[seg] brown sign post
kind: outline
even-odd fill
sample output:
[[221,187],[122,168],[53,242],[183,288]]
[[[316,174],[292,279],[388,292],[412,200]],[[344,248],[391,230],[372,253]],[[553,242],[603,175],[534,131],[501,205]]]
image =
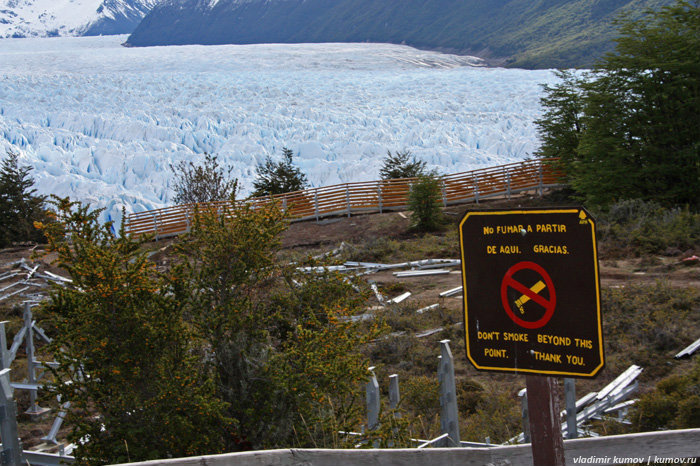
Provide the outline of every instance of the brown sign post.
[[[468,359],[478,370],[527,374],[529,410],[531,414],[549,416],[553,412],[558,413],[555,395],[549,391],[557,382],[552,379],[545,383],[540,376],[595,377],[604,366],[603,342],[600,308],[600,293],[595,224],[590,214],[584,208],[541,208],[535,209],[467,211],[460,224],[460,240],[462,260],[466,345]],[[563,464],[563,450],[558,419],[531,417],[531,435],[533,439],[533,457],[542,459],[535,464]],[[552,448],[543,457],[542,440]],[[559,457],[562,461],[550,462]]]

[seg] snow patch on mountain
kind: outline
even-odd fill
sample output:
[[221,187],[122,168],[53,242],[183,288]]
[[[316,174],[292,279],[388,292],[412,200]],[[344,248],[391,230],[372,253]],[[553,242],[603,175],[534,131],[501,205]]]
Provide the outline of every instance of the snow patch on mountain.
[[106,209],[103,219],[120,220],[122,206],[129,212],[169,206],[173,195],[171,166],[183,160],[200,160],[204,152],[218,155],[223,163],[233,166],[232,175],[239,178],[246,193],[251,191],[256,165],[269,155],[278,160],[285,145],[299,155],[294,159],[314,186],[376,179],[387,150],[409,150],[428,163],[428,168],[450,173],[526,159],[539,146],[534,121],[540,114],[541,83],[555,83],[551,72],[478,67],[478,59],[384,44],[327,44],[195,46],[128,48],[119,46],[125,36],[39,39],[10,39],[0,41],[0,151],[9,149],[20,152],[22,162],[32,166],[39,192],[68,196]]
[[158,0],[0,0],[0,38],[23,37],[69,36],[108,34],[118,33],[122,34],[131,32],[150,9],[156,4]]

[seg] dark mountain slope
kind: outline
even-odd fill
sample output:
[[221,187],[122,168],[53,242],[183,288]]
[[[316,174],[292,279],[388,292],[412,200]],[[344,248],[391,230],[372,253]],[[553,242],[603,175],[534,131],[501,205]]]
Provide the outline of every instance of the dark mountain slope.
[[222,0],[215,2],[204,0],[172,0],[155,7],[144,19],[127,41],[127,45],[136,46],[186,44],[340,42],[385,42],[478,55],[498,63],[531,68],[589,66],[603,53],[611,49],[615,30],[612,20],[618,15],[639,16],[647,7],[657,8],[671,0],[342,0]]

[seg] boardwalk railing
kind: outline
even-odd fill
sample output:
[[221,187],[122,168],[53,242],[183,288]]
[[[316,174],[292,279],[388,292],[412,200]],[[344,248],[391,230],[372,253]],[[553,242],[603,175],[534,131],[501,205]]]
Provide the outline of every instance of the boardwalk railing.
[[[258,205],[276,202],[295,221],[315,219],[332,216],[373,213],[407,209],[410,190],[415,178],[348,183],[264,197],[254,198],[243,201]],[[515,194],[533,190],[541,193],[543,189],[562,185],[563,174],[556,164],[551,163],[554,159],[537,159],[443,176],[441,180],[442,198],[444,206],[470,202],[478,202],[482,199],[498,197],[510,197]],[[231,201],[219,201],[203,205],[189,204],[129,214],[125,220],[126,233],[133,236],[153,234],[157,239],[176,235],[189,231],[196,210],[223,210],[231,205]]]
[[[513,446],[502,446],[490,448],[365,449],[342,450],[318,449],[284,449],[158,460],[138,463],[129,463],[129,466],[257,466],[266,465],[289,466],[309,465],[318,466],[420,466],[429,465],[462,466],[506,465],[517,466],[533,466],[531,444]],[[570,440],[564,440],[566,464],[591,464],[602,465],[625,464],[698,464],[697,458],[700,454],[700,428],[670,431],[641,433]]]

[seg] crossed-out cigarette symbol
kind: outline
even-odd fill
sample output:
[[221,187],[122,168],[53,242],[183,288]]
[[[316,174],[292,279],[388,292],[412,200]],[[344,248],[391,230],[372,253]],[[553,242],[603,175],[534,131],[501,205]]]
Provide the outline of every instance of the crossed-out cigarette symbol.
[[[525,313],[523,305],[532,299],[528,296],[524,294],[514,302],[521,314]],[[533,293],[537,294],[545,288],[547,287],[544,282],[540,280],[531,287],[529,288]]]
[[[523,328],[532,329],[540,328],[547,324],[554,313],[556,306],[556,294],[551,277],[543,267],[531,261],[522,261],[510,267],[505,274],[502,280],[500,289],[501,293],[501,301],[508,316],[518,325]],[[540,317],[533,321],[534,315],[526,316],[525,304],[532,301],[544,309],[544,314]],[[522,282],[525,277],[521,275],[519,271],[528,271],[530,275],[535,274],[539,275],[535,284],[529,287]],[[519,296],[514,302],[509,296],[509,288],[519,292]],[[546,289],[548,297],[539,294]]]

